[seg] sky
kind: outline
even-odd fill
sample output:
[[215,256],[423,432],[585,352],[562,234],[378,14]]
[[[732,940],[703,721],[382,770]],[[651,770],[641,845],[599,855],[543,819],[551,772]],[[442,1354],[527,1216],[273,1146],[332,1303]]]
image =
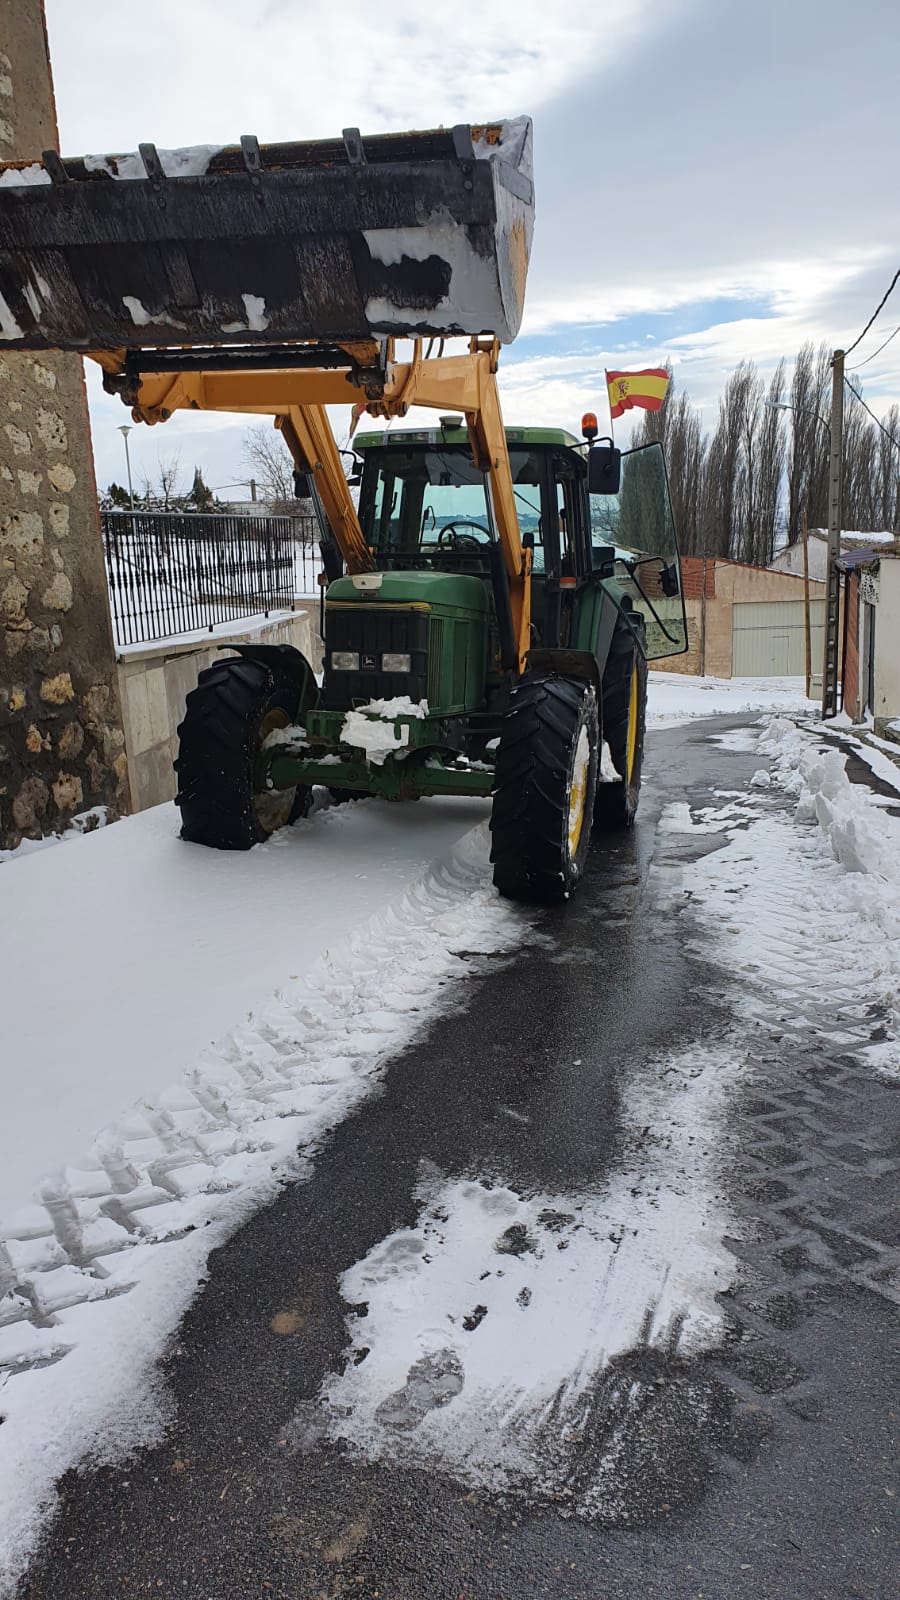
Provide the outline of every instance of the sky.
[[[389,9],[354,0],[330,6],[314,0],[157,0],[151,12],[134,0],[46,0],[63,155],[134,150],[145,139],[165,148],[198,143],[233,143],[250,131],[263,142],[333,136],[348,125],[368,133],[528,114],[534,119],[536,225],[522,333],[503,353],[499,378],[506,422],[577,427],[590,408],[606,421],[603,369],[671,364],[710,427],[729,372],[749,356],[767,373],[783,354],[790,361],[805,338],[845,347],[857,337],[900,264],[900,215],[897,205],[896,65],[900,51],[900,6],[890,0],[714,0],[602,0],[591,8],[554,10],[543,0],[457,0],[447,9],[397,0]],[[129,436],[136,483],[157,473],[159,458],[179,457],[186,489],[195,463],[216,488],[249,476],[243,434],[259,419],[183,415]],[[124,479],[124,448],[116,427],[130,420],[120,402],[104,395],[94,367],[88,376],[98,483]],[[900,396],[900,335],[858,373],[868,402],[879,415]],[[854,359],[866,359],[900,322],[900,284]]]

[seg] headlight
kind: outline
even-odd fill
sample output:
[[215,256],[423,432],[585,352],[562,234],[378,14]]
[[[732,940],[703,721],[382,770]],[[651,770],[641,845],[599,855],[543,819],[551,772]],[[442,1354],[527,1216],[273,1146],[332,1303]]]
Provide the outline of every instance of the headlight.
[[331,665],[333,670],[350,671],[358,671],[360,662],[358,652],[340,651],[331,651]]
[[382,658],[382,671],[392,673],[410,673],[412,664],[410,653],[383,653]]

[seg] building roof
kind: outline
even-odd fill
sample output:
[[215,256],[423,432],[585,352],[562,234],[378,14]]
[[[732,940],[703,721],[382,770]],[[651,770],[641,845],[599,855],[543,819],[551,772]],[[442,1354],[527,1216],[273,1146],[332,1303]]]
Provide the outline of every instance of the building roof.
[[[357,434],[352,442],[356,451],[402,444],[425,444],[441,446],[470,444],[468,432],[462,420],[454,418],[453,425],[428,429],[392,429]],[[582,442],[563,429],[551,428],[527,428],[505,427],[507,445],[547,444],[577,448]]]
[[851,571],[877,561],[888,559],[896,559],[900,554],[900,550],[894,549],[886,550],[880,545],[869,544],[868,546],[860,546],[847,550],[843,550],[837,560],[836,564],[842,571]]

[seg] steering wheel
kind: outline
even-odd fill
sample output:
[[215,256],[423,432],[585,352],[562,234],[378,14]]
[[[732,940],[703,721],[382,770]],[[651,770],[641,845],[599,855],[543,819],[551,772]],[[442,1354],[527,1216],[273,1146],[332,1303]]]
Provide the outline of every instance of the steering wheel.
[[[439,532],[437,542],[438,546],[443,545],[447,536],[447,541],[454,549],[465,548],[479,548],[485,543],[490,543],[490,537],[487,529],[477,522],[469,519],[459,519],[443,526]],[[484,538],[477,538],[473,535],[457,533],[456,529],[465,527],[475,528]]]

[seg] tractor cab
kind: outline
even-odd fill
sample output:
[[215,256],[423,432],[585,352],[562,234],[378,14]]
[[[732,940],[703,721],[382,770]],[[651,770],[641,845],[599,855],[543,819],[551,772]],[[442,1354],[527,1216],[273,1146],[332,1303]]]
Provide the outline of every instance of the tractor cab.
[[[363,458],[358,516],[376,573],[338,581],[329,588],[325,611],[325,700],[340,707],[411,693],[452,712],[480,710],[494,701],[513,659],[508,584],[488,478],[473,461],[468,432],[461,418],[446,417],[437,429],[371,432],[357,437],[355,447]],[[658,445],[623,454],[619,493],[590,494],[587,447],[563,429],[505,429],[519,534],[530,563],[531,654],[578,648],[580,636],[592,638],[602,590],[631,619],[641,651],[651,659],[684,650],[685,633],[676,541],[663,459]],[[449,682],[443,681],[440,661],[452,640]]]

